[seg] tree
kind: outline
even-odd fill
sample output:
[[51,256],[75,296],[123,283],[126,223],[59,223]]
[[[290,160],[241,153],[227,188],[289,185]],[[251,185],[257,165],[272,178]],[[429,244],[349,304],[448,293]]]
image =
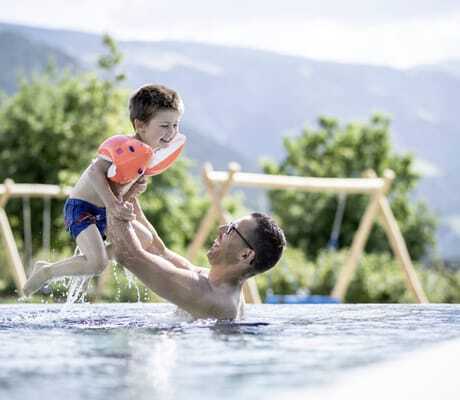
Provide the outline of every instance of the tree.
[[[127,133],[132,130],[127,113],[128,93],[117,86],[124,74],[114,72],[122,58],[110,36],[103,39],[109,53],[100,57],[99,64],[106,79],[98,77],[95,72],[76,74],[58,72],[50,67],[45,74],[35,76],[29,81],[23,80],[17,93],[3,100],[0,107],[0,181],[10,178],[19,183],[73,184],[95,156],[98,147],[104,139],[114,134]],[[151,218],[168,245],[183,247],[191,240],[195,225],[203,213],[207,203],[198,196],[196,184],[188,172],[188,161],[178,160],[175,165],[163,174],[152,179],[152,186],[141,198],[147,214]],[[62,202],[54,202],[52,217],[53,247],[58,249],[68,242],[63,226]],[[40,201],[32,201],[32,207],[33,223],[34,248],[38,248],[41,243],[41,221],[42,205]],[[22,232],[20,204],[16,201],[9,201],[7,210],[15,233]]]
[[[391,120],[382,115],[375,113],[367,123],[351,123],[342,127],[336,119],[324,117],[319,118],[317,130],[305,129],[299,137],[285,138],[284,145],[287,155],[279,164],[271,161],[264,162],[264,172],[271,174],[278,174],[323,177],[360,177],[365,170],[372,169],[381,177],[385,169],[389,168],[395,171],[396,178],[389,196],[391,206],[408,246],[409,252],[414,259],[419,259],[425,255],[434,244],[435,220],[423,203],[411,200],[411,193],[420,178],[413,170],[413,158],[410,154],[398,155],[391,148],[389,129]],[[308,257],[315,258],[321,250],[328,246],[338,202],[337,195],[274,190],[269,193],[272,210],[279,216],[288,240],[293,246],[301,248]],[[363,195],[350,195],[347,200],[339,239],[339,248],[349,246],[356,231],[368,201],[368,197]],[[375,225],[367,243],[367,250],[371,252],[380,252],[389,250],[388,242],[381,227]]]

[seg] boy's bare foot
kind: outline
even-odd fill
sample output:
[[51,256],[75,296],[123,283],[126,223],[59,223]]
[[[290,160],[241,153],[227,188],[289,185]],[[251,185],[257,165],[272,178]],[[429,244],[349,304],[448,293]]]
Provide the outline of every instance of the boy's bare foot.
[[49,265],[50,263],[43,261],[37,261],[35,264],[31,274],[28,279],[23,289],[24,296],[28,297],[40,289],[50,278],[48,275],[48,271],[45,267]]

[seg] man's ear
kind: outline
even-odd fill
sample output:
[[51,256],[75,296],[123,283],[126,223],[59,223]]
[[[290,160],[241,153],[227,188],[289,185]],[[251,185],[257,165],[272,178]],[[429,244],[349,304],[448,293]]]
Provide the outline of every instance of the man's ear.
[[247,248],[241,253],[240,258],[240,259],[245,261],[249,264],[251,264],[255,258],[255,252],[251,249]]

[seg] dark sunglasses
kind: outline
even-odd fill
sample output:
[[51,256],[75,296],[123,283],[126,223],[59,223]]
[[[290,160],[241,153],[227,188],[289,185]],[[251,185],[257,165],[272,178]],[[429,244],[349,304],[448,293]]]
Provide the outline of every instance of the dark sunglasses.
[[238,235],[244,242],[249,248],[255,252],[255,250],[253,247],[245,238],[239,231],[235,222],[232,222],[228,224],[227,223],[225,232],[227,236],[228,235],[233,231],[235,231]]

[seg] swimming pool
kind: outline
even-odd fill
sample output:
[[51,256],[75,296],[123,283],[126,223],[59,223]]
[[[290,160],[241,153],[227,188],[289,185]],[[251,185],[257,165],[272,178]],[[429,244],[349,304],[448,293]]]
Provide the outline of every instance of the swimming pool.
[[175,313],[175,307],[167,304],[138,304],[0,305],[0,399],[61,398],[68,400],[85,398],[90,399],[245,399],[276,398],[286,392],[319,388],[329,385],[347,372],[397,358],[404,354],[452,339],[460,337],[460,305],[247,305],[245,320],[240,324],[200,320],[192,322]]

